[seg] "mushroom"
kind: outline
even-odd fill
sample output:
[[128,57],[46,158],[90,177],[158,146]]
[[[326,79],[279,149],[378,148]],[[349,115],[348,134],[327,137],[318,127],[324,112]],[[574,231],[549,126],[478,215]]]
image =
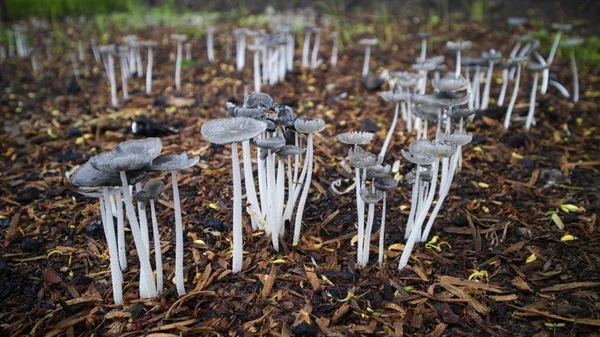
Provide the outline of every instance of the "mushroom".
[[[137,44],[137,36],[133,35],[127,35],[122,38],[122,42],[124,43],[124,47],[118,47],[123,49],[125,54],[125,58],[127,61],[128,68],[127,78],[131,77],[131,73],[132,74],[137,72],[137,67],[136,63],[135,52],[133,49],[133,44]],[[121,53],[121,50],[118,51]]]
[[201,133],[204,138],[212,143],[224,145],[230,143],[232,144],[233,195],[233,253],[232,272],[236,273],[242,270],[243,255],[242,252],[243,245],[241,191],[241,186],[240,169],[237,148],[237,143],[245,141],[255,137],[265,131],[267,126],[265,122],[245,117],[237,117],[235,118],[210,120],[204,123],[201,128]]
[[151,165],[153,160],[159,155],[162,149],[162,145],[159,138],[149,138],[138,140],[129,140],[120,144],[110,152],[105,152],[91,158],[90,163],[95,169],[107,172],[119,173],[126,207],[126,214],[129,221],[140,262],[140,297],[149,298],[156,296],[156,288],[152,276],[152,270],[149,261],[149,248],[144,242],[141,228],[134,209],[126,172],[129,171],[144,169]]
[[244,68],[245,64],[245,60],[246,38],[246,33],[247,33],[246,29],[238,28],[233,31],[233,34],[236,40],[236,68],[239,73]]
[[192,61],[192,46],[190,42],[184,44],[186,55],[186,61]]
[[583,38],[579,37],[574,37],[563,42],[563,46],[570,48],[570,56],[571,64],[573,79],[573,103],[577,103],[579,99],[579,85],[578,74],[575,55],[575,47],[582,44],[584,42]]
[[155,41],[143,41],[139,43],[140,46],[149,48],[148,49],[148,58],[146,74],[146,94],[150,95],[152,91],[152,84],[153,62],[153,48],[154,48],[159,44]]
[[427,39],[431,37],[432,36],[430,33],[424,32],[418,32],[417,34],[421,40],[421,47],[420,60],[421,62],[425,61],[426,57],[427,49]]
[[335,68],[337,65],[338,51],[339,41],[339,32],[335,31],[331,33],[332,41],[332,52],[330,61],[331,67],[331,68]]
[[105,69],[109,79],[111,88],[111,103],[114,108],[118,105],[117,94],[116,79],[115,75],[113,55],[115,54],[116,50],[114,45],[107,45],[105,46],[101,46],[98,48],[101,55],[103,55]]
[[[162,181],[156,179],[152,179],[145,184],[143,190],[136,193],[136,199],[138,202],[147,203],[149,202],[151,210],[151,216],[153,228],[153,232],[155,256],[157,291],[159,294],[162,293],[163,287],[163,278],[162,259],[161,246],[154,200],[158,199],[159,195],[163,192],[165,185]],[[184,296],[180,292],[179,296]]]
[[525,62],[529,59],[526,57],[518,57],[518,56],[510,60],[516,63],[517,70],[516,75],[515,83],[513,89],[513,90],[509,104],[507,108],[506,114],[503,126],[505,130],[509,128],[512,112],[516,103],[517,98],[520,84],[521,72],[523,62]]
[[393,120],[387,133],[386,137],[379,154],[382,158],[385,157],[386,152],[389,145],[393,136],[394,131],[397,123],[400,103],[406,102],[410,114],[411,104],[410,100],[411,94],[408,92],[387,92],[383,92],[380,94],[383,99],[395,103],[395,107]]
[[177,41],[177,57],[176,62],[175,79],[176,89],[179,90],[181,85],[181,80],[180,78],[181,74],[182,52],[182,45],[184,40],[188,37],[184,34],[171,34],[170,38]]
[[456,51],[456,67],[455,76],[459,76],[460,75],[461,67],[461,52],[464,50],[468,50],[472,48],[472,42],[470,41],[457,41],[459,42],[448,41],[446,46],[448,50]]
[[367,77],[369,70],[370,53],[371,47],[376,45],[378,41],[376,41],[378,40],[374,38],[372,39],[361,39],[358,44],[364,45],[366,49],[365,50],[365,55],[363,65],[362,72],[361,74],[363,78]]
[[315,27],[314,26],[313,31],[315,35],[315,39],[311,56],[311,69],[316,69],[317,65],[317,60],[320,43],[320,40],[321,28]]
[[367,227],[366,225],[363,247],[362,261],[358,262],[359,266],[364,268],[368,263],[369,256],[370,250],[370,239],[374,220],[375,210],[375,204],[382,200],[384,193],[376,189],[372,185],[372,189],[366,188],[362,189],[360,196],[364,202],[368,204]]
[[303,26],[303,31],[305,35],[303,47],[302,58],[302,68],[304,69],[309,67],[309,56],[310,44],[311,34],[314,30],[314,26],[308,24]]
[[[293,244],[297,245],[300,239],[300,232],[305,204],[307,199],[309,190],[312,180],[313,158],[314,154],[313,143],[313,134],[323,131],[326,125],[324,120],[319,118],[309,120],[303,117],[302,117],[295,120],[294,125],[295,130],[298,132],[307,134],[307,150],[304,165],[307,169],[306,178],[303,183],[303,189],[302,194],[299,200],[298,206],[295,219],[294,233],[293,240]],[[295,198],[293,200],[295,203]]]
[[189,168],[197,164],[199,160],[198,156],[190,158],[188,157],[186,151],[178,155],[164,155],[157,157],[153,160],[152,165],[146,169],[150,171],[170,171],[173,191],[173,201],[175,217],[176,243],[176,254],[175,275],[177,291],[179,296],[183,296],[185,292],[183,272],[183,230],[180,199],[177,178],[177,170]]
[[378,264],[381,268],[383,263],[384,244],[386,212],[386,205],[387,193],[391,192],[397,188],[398,184],[397,180],[393,179],[391,175],[388,174],[384,176],[375,179],[373,183],[376,189],[383,192],[383,199],[381,220],[379,241],[378,258]]
[[540,94],[545,95],[547,90],[549,78],[549,70],[553,62],[559,43],[561,38],[562,32],[568,32],[573,28],[572,24],[567,24],[553,23],[551,28],[557,31],[554,38],[553,44],[549,53],[546,63],[548,64],[548,68],[543,70],[543,77],[542,86],[540,90]]
[[206,30],[206,38],[207,54],[208,60],[210,63],[214,62],[214,34],[215,30],[216,30],[214,26],[208,26]]
[[494,65],[500,62],[501,58],[501,53],[493,49],[488,52],[482,53],[482,57],[488,62],[488,69],[486,79],[486,83],[484,88],[482,100],[481,105],[481,110],[485,110],[488,108],[490,92],[490,88],[492,80]]
[[128,51],[126,46],[119,46],[118,49],[120,61],[121,69],[122,91],[124,100],[129,100],[127,84],[127,80],[129,76],[128,55],[129,51]]
[[249,50],[254,52],[254,60],[253,62],[254,66],[253,70],[254,86],[254,90],[255,92],[259,92],[261,91],[260,68],[260,63],[259,52],[263,49],[263,45],[253,44],[248,46]]
[[527,66],[527,70],[534,73],[534,78],[531,91],[529,106],[529,110],[526,121],[525,128],[528,132],[533,121],[534,117],[536,98],[537,87],[538,81],[538,76],[539,72],[542,72],[548,69],[550,65],[549,63],[545,65],[539,64],[540,63],[529,62]]

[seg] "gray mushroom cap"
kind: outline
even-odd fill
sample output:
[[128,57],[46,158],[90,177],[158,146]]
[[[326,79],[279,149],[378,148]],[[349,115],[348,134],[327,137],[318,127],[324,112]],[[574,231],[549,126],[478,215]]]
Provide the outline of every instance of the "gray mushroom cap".
[[465,118],[475,114],[476,112],[477,111],[466,109],[452,109],[451,111],[447,111],[446,114],[446,115],[452,118],[458,119],[461,118]]
[[435,89],[443,91],[458,91],[465,90],[469,86],[469,82],[466,78],[461,75],[457,77],[453,74],[447,74],[447,75],[437,79],[432,79],[432,85]]
[[414,70],[421,71],[434,71],[437,66],[437,64],[429,62],[419,62],[414,64],[413,63],[412,67]]
[[443,55],[437,55],[439,56],[434,56],[426,59],[425,61],[429,63],[433,63],[437,65],[439,65],[445,62],[445,56]]
[[373,191],[369,188],[365,188],[361,189],[360,194],[361,198],[368,204],[373,204],[377,203],[382,200],[384,195],[382,191],[376,189]]
[[159,138],[149,138],[137,140],[129,140],[119,144],[116,148],[109,152],[105,152],[90,158],[90,162],[93,167],[99,170],[107,172],[116,172],[137,170],[144,169],[151,165],[153,160],[160,155],[162,148],[162,144]]
[[[99,170],[93,167],[89,161],[88,161],[77,169],[70,177],[71,184],[75,187],[80,188],[93,188],[107,186],[121,186],[121,181],[119,173],[115,172],[107,172]],[[140,170],[130,171],[126,172],[127,177],[129,184],[134,184],[144,179],[147,175],[146,171]]]
[[389,175],[389,174],[391,170],[391,165],[388,165],[390,164],[384,166],[380,164],[367,168],[367,179],[375,179],[383,177]]
[[363,39],[359,40],[359,44],[367,46],[373,46],[377,44],[378,40],[376,38],[372,38],[370,39]]
[[463,146],[470,143],[472,141],[472,137],[473,137],[472,133],[466,133],[466,131],[461,132],[457,131],[453,132],[455,133],[449,134],[442,133],[439,135],[439,139],[443,141],[448,141],[459,146]]
[[452,156],[456,151],[456,145],[453,143],[445,141],[447,142],[428,142],[424,150],[424,153],[430,156],[447,158]]
[[472,48],[472,42],[470,41],[448,41],[446,45],[447,49],[456,51],[459,50],[468,50]]
[[374,134],[369,132],[359,131],[352,131],[336,135],[336,138],[342,143],[350,145],[363,145],[369,143],[373,138]]
[[185,41],[183,40],[187,39],[187,35],[185,34],[172,34],[171,33],[170,38],[177,41]]
[[417,85],[420,77],[421,77],[421,75],[409,72],[395,72],[391,74],[391,76],[395,83],[401,87],[405,88],[409,87],[413,87]]
[[286,142],[285,138],[281,136],[277,136],[268,138],[263,139],[259,138],[254,138],[253,140],[254,144],[258,147],[266,150],[270,150],[274,151],[279,149],[285,146]]
[[528,23],[528,18],[522,17],[509,17],[507,20],[508,24],[511,26],[519,26],[524,25]]
[[357,146],[350,149],[348,154],[349,160],[352,165],[357,168],[367,168],[372,167],[379,164],[383,161],[383,158],[365,150],[358,146]]
[[320,132],[325,129],[326,124],[324,120],[319,118],[314,118],[316,119],[309,120],[303,117],[299,117],[301,118],[296,119],[294,123],[294,127],[298,132],[305,133],[315,133]]
[[158,42],[156,41],[140,41],[139,44],[140,46],[145,47],[151,48],[154,47],[158,46]]
[[243,107],[246,108],[256,108],[269,110],[274,107],[274,102],[273,98],[269,95],[265,93],[257,92],[251,92],[245,97]]
[[409,147],[409,151],[401,150],[401,152],[404,158],[413,163],[419,165],[430,165],[438,159],[433,156],[426,154],[425,151],[427,144],[430,142],[426,140],[418,140],[410,143]]
[[560,31],[569,31],[572,29],[573,25],[571,24],[565,24],[557,23],[553,23],[552,25],[552,29]]
[[115,54],[116,52],[116,46],[114,45],[100,45],[102,46],[98,46],[98,51],[102,54]]
[[[471,67],[476,66],[487,66],[487,62],[484,58],[480,57],[476,57],[466,56],[462,58],[461,64],[466,67],[467,66]],[[474,69],[471,70],[474,71]]]
[[583,44],[584,40],[582,37],[574,37],[569,39],[568,39],[563,42],[563,46],[568,47],[574,47]]
[[438,91],[433,94],[433,96],[438,103],[439,104],[446,107],[463,105],[467,103],[469,99],[470,94],[461,95],[450,91]]
[[305,152],[306,150],[305,148],[297,147],[299,146],[289,145],[285,145],[276,152],[277,155],[282,156],[292,156],[299,155]]
[[417,36],[421,38],[421,39],[425,39],[431,37],[432,35],[430,33],[421,31],[417,33]]
[[240,108],[234,109],[234,114],[231,116],[236,117],[246,117],[256,119],[262,119],[266,117],[266,113],[264,109],[256,108],[245,108],[244,107]]
[[210,142],[216,144],[226,144],[248,140],[257,136],[266,130],[267,126],[266,122],[246,117],[237,117],[233,118],[226,118],[209,120],[202,125],[201,129],[201,133],[204,138]]
[[380,95],[384,100],[389,101],[395,103],[406,102],[410,101],[411,95],[409,92],[398,92],[384,91],[386,92],[381,92]]
[[285,105],[281,105],[276,108],[277,114],[277,122],[284,126],[289,127],[295,126],[294,125],[294,123],[296,119],[292,108],[288,106]]
[[157,200],[161,193],[164,191],[165,185],[161,180],[155,179],[151,179],[145,184],[142,190],[136,193],[135,197],[137,201],[142,202],[147,202],[151,200]]
[[541,72],[545,70],[550,68],[550,65],[546,64],[547,65],[543,65],[539,63],[533,62],[528,62],[527,66],[527,70],[533,72]]
[[437,121],[439,115],[440,117],[441,115],[441,108],[434,106],[420,104],[416,104],[412,109],[412,113],[423,120],[433,121]]
[[191,158],[186,154],[188,153],[184,152],[180,154],[170,154],[159,156],[153,160],[152,165],[146,169],[152,171],[170,171],[186,169],[195,165],[199,162],[199,155]]
[[375,179],[374,184],[375,188],[378,190],[385,192],[390,192],[396,189],[398,185],[399,181],[396,180],[389,174],[382,177]]
[[500,62],[502,55],[500,51],[496,51],[495,49],[491,49],[488,51],[484,51],[481,56],[489,62],[496,63]]

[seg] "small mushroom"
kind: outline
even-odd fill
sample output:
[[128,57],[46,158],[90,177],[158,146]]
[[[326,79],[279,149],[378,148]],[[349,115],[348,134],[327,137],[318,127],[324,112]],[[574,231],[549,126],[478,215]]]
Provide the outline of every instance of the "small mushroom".
[[539,72],[543,72],[549,68],[549,64],[544,65],[537,63],[529,62],[527,66],[527,70],[534,73],[534,78],[531,91],[529,106],[529,110],[526,121],[525,128],[528,132],[533,121],[534,117],[536,98],[537,87],[538,81],[538,76]]
[[153,62],[153,48],[154,48],[159,44],[155,41],[142,41],[138,43],[141,47],[145,47],[148,48],[148,59],[146,73],[146,94],[150,95],[152,91],[152,84]]
[[373,38],[374,39],[361,39],[358,43],[365,46],[365,54],[363,66],[362,70],[362,74],[361,72],[363,78],[367,77],[369,70],[370,53],[371,47],[375,46],[378,42],[377,39]]
[[179,90],[181,86],[181,77],[180,79],[181,73],[182,53],[183,41],[187,39],[187,35],[183,34],[171,34],[170,38],[177,41],[177,54],[176,63],[175,78],[175,82],[177,90]]
[[456,68],[455,75],[457,78],[460,74],[461,66],[461,52],[464,50],[468,50],[472,48],[472,42],[470,41],[457,41],[459,42],[448,41],[446,45],[448,50],[456,51]]
[[578,74],[575,55],[575,47],[580,45],[584,42],[583,38],[579,37],[575,37],[567,40],[563,42],[563,46],[570,48],[570,56],[571,64],[573,79],[573,103],[577,103],[579,99],[579,85]]

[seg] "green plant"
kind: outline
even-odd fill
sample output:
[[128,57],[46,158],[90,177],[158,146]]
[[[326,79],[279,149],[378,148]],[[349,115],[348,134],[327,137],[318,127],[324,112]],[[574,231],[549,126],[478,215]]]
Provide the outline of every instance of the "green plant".
[[558,328],[565,327],[565,323],[555,323],[547,322],[544,324],[547,328],[551,328],[553,331],[553,337],[556,333],[556,329]]

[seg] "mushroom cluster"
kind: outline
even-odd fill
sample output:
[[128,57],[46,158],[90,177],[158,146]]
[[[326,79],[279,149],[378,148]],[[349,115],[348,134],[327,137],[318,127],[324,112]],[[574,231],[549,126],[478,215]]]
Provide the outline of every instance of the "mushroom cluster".
[[[182,226],[179,196],[175,171],[191,167],[198,162],[199,157],[189,158],[186,153],[178,155],[161,155],[162,145],[159,137],[137,140],[129,140],[121,143],[112,150],[92,157],[70,176],[71,183],[81,194],[99,199],[104,232],[108,243],[113,286],[114,299],[117,304],[122,302],[122,285],[123,279],[121,271],[127,268],[126,243],[123,208],[124,203],[127,222],[132,234],[140,265],[140,276],[139,289],[141,298],[151,298],[161,293],[163,289],[161,243],[154,201],[158,199],[164,188],[164,182],[154,179],[150,180],[142,186],[142,182],[151,171],[172,171],[173,201],[175,209],[176,237],[177,244],[176,255],[175,277],[179,296],[185,293],[183,286],[183,245]],[[145,205],[150,203],[157,283],[153,278],[153,272],[150,260],[150,240]],[[113,215],[117,216],[117,229],[113,221]],[[131,190],[134,185],[137,190],[133,197]],[[137,213],[134,205],[134,198],[137,205]]]
[[[285,223],[290,221],[296,208],[293,235],[293,245],[299,243],[303,213],[311,184],[314,152],[313,145],[313,135],[325,129],[325,122],[321,119],[296,118],[292,109],[288,106],[275,104],[272,97],[265,93],[251,92],[245,99],[241,108],[228,102],[227,109],[232,118],[213,119],[203,123],[201,130],[202,136],[209,142],[217,144],[232,144],[233,196],[233,255],[232,272],[241,272],[243,259],[242,252],[243,239],[242,226],[242,201],[240,167],[238,151],[238,143],[242,143],[244,177],[246,196],[246,210],[250,217],[253,230],[262,230],[265,234],[271,236],[274,249],[279,250],[280,240],[285,234]],[[255,182],[252,164],[252,144],[256,147],[256,154],[258,178]],[[301,146],[301,134],[306,134],[306,149]],[[286,137],[288,130],[294,136]],[[300,164],[304,154],[304,164]]]

